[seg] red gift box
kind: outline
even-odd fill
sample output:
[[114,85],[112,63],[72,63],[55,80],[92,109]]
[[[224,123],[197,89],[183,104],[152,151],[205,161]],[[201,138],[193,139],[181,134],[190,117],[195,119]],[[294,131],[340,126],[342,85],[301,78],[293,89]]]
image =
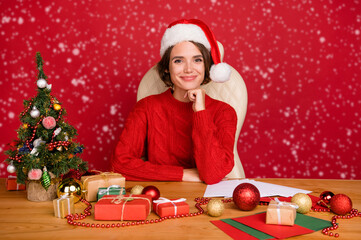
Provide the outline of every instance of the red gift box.
[[26,188],[27,187],[23,184],[21,184],[17,183],[17,177],[15,176],[8,176],[7,180],[6,181],[6,189],[9,190],[25,190]]
[[95,204],[94,215],[94,219],[97,220],[145,220],[150,213],[151,207],[152,197],[148,195],[108,195],[103,197]]
[[183,198],[178,199],[174,199],[170,200],[166,198],[161,197],[157,200],[153,201],[153,209],[160,217],[173,216],[180,215],[184,214],[184,215],[189,213],[189,206],[185,201],[187,200]]

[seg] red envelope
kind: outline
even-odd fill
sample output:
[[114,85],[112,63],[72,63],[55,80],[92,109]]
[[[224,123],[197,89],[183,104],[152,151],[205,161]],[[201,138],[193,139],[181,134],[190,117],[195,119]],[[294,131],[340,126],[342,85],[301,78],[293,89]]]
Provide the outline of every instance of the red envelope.
[[259,238],[256,238],[234,227],[220,220],[215,220],[217,221],[211,221],[211,223],[212,223],[225,233],[235,240],[256,240]]
[[270,225],[266,224],[266,214],[265,212],[263,213],[257,214],[249,216],[232,219],[267,234],[282,239],[294,236],[306,234],[311,233],[315,232],[314,231],[298,225],[289,226],[275,225]]

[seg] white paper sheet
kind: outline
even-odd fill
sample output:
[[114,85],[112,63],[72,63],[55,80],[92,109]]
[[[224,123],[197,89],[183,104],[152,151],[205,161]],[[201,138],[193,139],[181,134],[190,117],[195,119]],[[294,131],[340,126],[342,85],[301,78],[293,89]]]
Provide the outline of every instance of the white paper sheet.
[[256,186],[260,192],[260,197],[275,196],[291,197],[297,193],[303,193],[307,194],[313,192],[311,191],[301,189],[288,187],[280,185],[273,184],[261,182],[253,180],[245,179],[240,180],[234,180],[222,181],[216,184],[208,185],[204,194],[204,197],[232,197],[234,189],[241,183],[248,183],[252,184]]

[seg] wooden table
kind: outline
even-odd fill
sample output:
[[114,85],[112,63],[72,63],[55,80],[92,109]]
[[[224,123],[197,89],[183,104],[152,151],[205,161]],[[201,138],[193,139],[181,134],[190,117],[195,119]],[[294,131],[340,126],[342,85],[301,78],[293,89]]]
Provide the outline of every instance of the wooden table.
[[[227,203],[225,211],[221,217],[215,218],[204,214],[200,216],[168,220],[155,224],[109,229],[92,229],[68,225],[65,219],[61,219],[54,217],[52,202],[31,202],[27,200],[25,191],[6,191],[5,186],[5,179],[0,179],[0,239],[69,239],[182,239],[232,239],[209,221],[225,218],[231,218],[245,216],[266,210],[266,206],[258,206],[252,211],[246,212],[238,210],[234,203]],[[318,196],[321,192],[328,190],[336,193],[344,193],[352,199],[354,208],[361,210],[361,180],[326,180],[304,179],[255,179],[255,180],[313,191],[313,195]],[[200,183],[172,182],[127,182],[125,187],[129,188],[138,184],[145,186],[154,185],[158,187],[163,197],[172,198],[185,197],[191,208],[191,212],[196,212],[194,198],[203,196],[207,185]],[[336,232],[340,234],[339,239],[361,239],[361,217],[338,220],[339,228]],[[311,234],[295,237],[292,239],[335,239],[324,235],[319,231]],[[334,215],[328,212],[311,212],[306,215],[328,220]],[[110,223],[106,221],[95,221],[92,216],[82,221],[94,223]],[[82,212],[85,206],[83,203],[76,203],[77,212]],[[157,217],[153,212],[147,219],[153,219]]]

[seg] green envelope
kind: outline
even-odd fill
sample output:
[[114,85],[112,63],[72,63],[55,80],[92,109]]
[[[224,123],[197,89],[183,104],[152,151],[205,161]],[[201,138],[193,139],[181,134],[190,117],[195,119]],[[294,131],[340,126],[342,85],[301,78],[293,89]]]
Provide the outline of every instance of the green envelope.
[[126,191],[124,187],[121,187],[117,185],[113,185],[107,188],[105,186],[104,188],[100,188],[98,189],[97,198],[98,202],[103,196],[108,195],[122,195],[126,194]]

